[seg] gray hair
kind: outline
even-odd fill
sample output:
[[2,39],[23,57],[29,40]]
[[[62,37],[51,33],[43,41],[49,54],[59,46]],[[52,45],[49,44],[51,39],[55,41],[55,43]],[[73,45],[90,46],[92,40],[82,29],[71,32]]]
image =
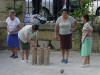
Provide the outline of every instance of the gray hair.
[[9,10],[9,15],[11,13],[15,15],[15,11],[13,10]]

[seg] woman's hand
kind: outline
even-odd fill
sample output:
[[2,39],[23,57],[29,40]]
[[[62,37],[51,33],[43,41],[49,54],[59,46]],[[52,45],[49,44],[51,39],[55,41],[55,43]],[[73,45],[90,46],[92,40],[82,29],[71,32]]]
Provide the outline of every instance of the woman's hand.
[[58,32],[59,29],[58,28],[59,25],[57,24],[56,23],[54,31],[55,33],[55,38],[57,41],[59,37]]
[[75,28],[71,28],[70,31],[73,32],[75,31]]
[[30,47],[33,47],[36,51],[37,49],[37,45],[36,44],[32,44],[32,46]]
[[22,25],[18,25],[18,29],[11,31],[8,29],[9,33],[12,34],[19,31],[22,27],[20,26]]
[[36,47],[36,45],[34,44],[32,44],[32,47]]
[[87,34],[87,37],[90,37],[91,36],[91,32],[93,32],[93,28],[90,28]]
[[70,31],[73,32],[76,30],[78,24],[76,20],[74,23],[74,25],[71,29]]
[[15,33],[15,31],[7,31],[11,34]]
[[90,37],[91,36],[91,32],[88,32],[87,35],[87,37]]

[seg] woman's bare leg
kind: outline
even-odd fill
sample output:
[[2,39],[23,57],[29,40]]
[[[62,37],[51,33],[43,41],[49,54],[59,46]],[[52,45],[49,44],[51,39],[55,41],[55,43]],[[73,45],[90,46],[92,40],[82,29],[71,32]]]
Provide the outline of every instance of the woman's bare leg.
[[21,55],[23,61],[24,59],[24,50],[21,50]]
[[88,63],[86,64],[90,64],[90,56],[88,56]]
[[15,56],[18,56],[18,47],[14,47],[14,52]]
[[16,55],[15,54],[14,49],[13,47],[9,47],[10,51],[11,49],[12,54]]
[[88,63],[88,56],[85,56],[84,59],[84,65]]
[[30,59],[29,58],[29,50],[27,50],[26,53],[26,60]]
[[70,50],[68,49],[69,50],[65,50],[66,54],[66,60],[68,60]]
[[62,49],[62,58],[65,59],[65,51],[66,50]]

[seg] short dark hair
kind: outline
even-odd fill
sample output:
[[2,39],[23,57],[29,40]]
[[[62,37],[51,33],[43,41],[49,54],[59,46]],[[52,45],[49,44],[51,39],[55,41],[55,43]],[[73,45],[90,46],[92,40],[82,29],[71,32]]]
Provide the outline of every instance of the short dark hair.
[[88,14],[84,14],[83,17],[86,21],[89,21],[89,15]]
[[66,7],[65,9],[62,9],[62,13],[63,11],[67,12],[67,11]]
[[39,30],[39,25],[32,25],[32,29],[35,30]]

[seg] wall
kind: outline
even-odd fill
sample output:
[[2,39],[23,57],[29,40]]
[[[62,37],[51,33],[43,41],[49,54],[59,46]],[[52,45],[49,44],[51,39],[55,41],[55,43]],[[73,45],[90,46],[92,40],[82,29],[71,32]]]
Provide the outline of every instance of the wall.
[[[61,49],[60,48],[59,41],[56,41],[54,38],[54,25],[51,25],[51,26],[47,24],[45,25],[40,25],[40,30],[38,34],[38,39],[41,40],[47,41],[48,40],[52,40],[51,43],[55,48],[57,50]],[[0,40],[0,48],[3,49],[1,48],[5,49],[6,47],[6,32],[7,34],[6,30],[6,26],[5,28],[6,24],[4,23],[1,24],[0,22],[0,27],[1,25],[0,30],[0,37],[1,35]],[[100,52],[100,35],[97,33],[93,33],[93,39],[92,37],[93,41],[93,46],[92,50],[95,52]],[[80,48],[80,42],[81,36],[78,35],[78,33],[73,33],[73,40],[72,38],[73,42],[73,46],[72,50],[78,50],[79,52]]]

